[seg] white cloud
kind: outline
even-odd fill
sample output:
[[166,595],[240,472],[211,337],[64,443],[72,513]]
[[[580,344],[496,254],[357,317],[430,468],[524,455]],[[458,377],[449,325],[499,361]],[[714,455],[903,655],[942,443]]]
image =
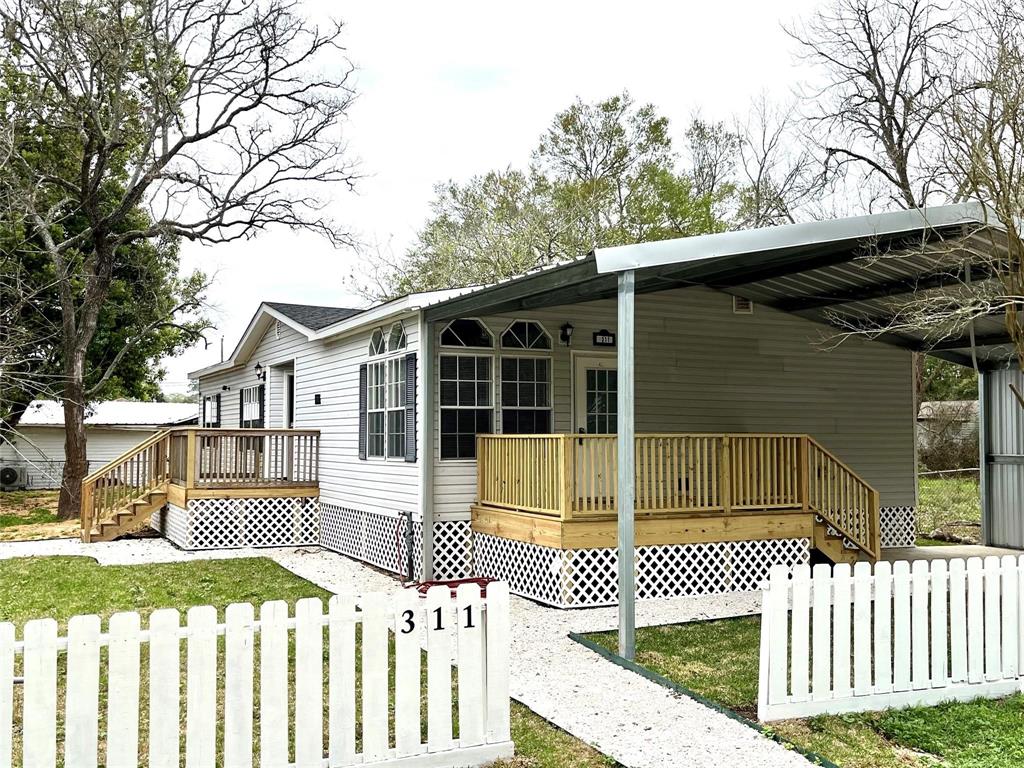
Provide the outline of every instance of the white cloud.
[[[750,99],[763,91],[786,99],[800,74],[793,59],[794,45],[780,26],[809,12],[813,1],[691,3],[682,2],[580,3],[529,1],[513,3],[449,2],[439,3],[309,2],[306,9],[313,19],[339,12],[346,23],[344,45],[358,70],[354,78],[359,92],[345,136],[365,175],[355,194],[338,194],[331,210],[335,218],[367,240],[390,241],[398,252],[409,242],[426,215],[434,184],[499,167],[522,165],[552,116],[578,96],[591,101],[628,89],[638,101],[654,103],[672,121],[677,141],[689,117],[698,110],[706,117],[723,119],[745,111]],[[312,235],[282,231],[265,233],[251,241],[215,247],[183,245],[183,264],[218,273],[210,296],[218,311],[209,349],[200,345],[167,362],[167,391],[185,391],[188,371],[218,361],[221,334],[229,353],[261,299],[332,305],[359,305],[344,283],[357,258],[351,250],[336,250]]]

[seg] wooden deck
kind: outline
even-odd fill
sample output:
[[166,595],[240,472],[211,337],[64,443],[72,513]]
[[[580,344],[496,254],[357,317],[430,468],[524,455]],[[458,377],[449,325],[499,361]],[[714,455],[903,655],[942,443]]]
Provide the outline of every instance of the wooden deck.
[[[852,545],[873,560],[880,556],[878,493],[864,480],[807,434],[689,434],[661,433],[636,435],[636,540],[638,545],[807,537],[831,557],[842,559]],[[564,549],[614,546],[616,534],[617,444],[616,435],[487,435],[478,437],[478,497],[473,509],[473,529],[480,532]]]
[[176,428],[160,432],[90,475],[83,481],[81,519],[82,541],[105,541],[145,525],[151,514],[167,503],[184,508],[193,499],[238,498],[314,497],[319,495],[319,430]]

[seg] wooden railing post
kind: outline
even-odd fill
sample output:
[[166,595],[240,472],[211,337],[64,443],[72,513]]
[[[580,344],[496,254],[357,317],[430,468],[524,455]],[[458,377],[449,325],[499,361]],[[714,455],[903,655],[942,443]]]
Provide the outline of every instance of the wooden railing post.
[[731,460],[731,441],[729,435],[724,435],[721,441],[721,454],[719,462],[719,491],[724,515],[730,515],[732,503],[732,482],[731,477],[732,473]]
[[575,474],[574,454],[572,436],[567,434],[561,434],[559,438],[560,504],[559,512],[561,520],[568,520],[572,518],[574,502]]
[[94,515],[94,484],[83,480],[80,503],[80,522],[81,538],[84,543],[90,543],[92,536],[92,530]]
[[809,440],[808,435],[802,435],[799,440],[799,458],[798,462],[800,503],[804,512],[808,512],[810,507]]
[[186,468],[185,487],[190,489],[195,487],[197,472],[197,464],[198,456],[196,448],[196,431],[191,429],[187,431],[186,456]]
[[482,504],[485,498],[484,490],[485,484],[485,474],[490,470],[486,449],[485,437],[482,435],[476,435],[477,476],[477,491],[476,498],[477,504]]

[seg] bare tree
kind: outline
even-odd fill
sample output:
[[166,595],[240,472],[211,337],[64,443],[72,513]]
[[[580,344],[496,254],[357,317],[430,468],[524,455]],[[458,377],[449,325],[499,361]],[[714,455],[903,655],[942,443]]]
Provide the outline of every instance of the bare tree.
[[[807,23],[786,31],[800,44],[803,58],[822,73],[820,82],[803,87],[802,95],[812,127],[809,133],[817,138],[833,172],[855,171],[876,190],[873,195],[904,208],[921,207],[936,198],[950,198],[947,176],[939,159],[939,138],[936,133],[940,115],[955,92],[950,71],[951,53],[962,34],[953,9],[935,0],[833,0],[830,5],[813,16]],[[852,188],[863,186],[856,179]]]
[[739,173],[741,177],[736,225],[742,228],[762,227],[796,222],[802,213],[808,214],[808,208],[820,202],[827,182],[820,163],[808,146],[805,136],[799,135],[794,104],[776,105],[763,95],[752,102],[750,111],[745,120],[736,120],[735,134],[738,138]]
[[[320,30],[299,16],[294,0],[248,3],[241,0],[3,0],[4,54],[14,85],[0,157],[0,193],[7,216],[24,224],[51,259],[60,292],[66,460],[59,512],[65,517],[77,515],[81,480],[85,474],[84,361],[119,258],[133,242],[169,237],[212,243],[248,238],[272,224],[314,230],[338,244],[347,238],[323,213],[325,199],[317,189],[331,183],[351,184],[354,172],[345,158],[340,126],[353,96],[347,82],[351,68],[339,53],[340,22]],[[31,150],[43,126],[61,151],[43,156]]]

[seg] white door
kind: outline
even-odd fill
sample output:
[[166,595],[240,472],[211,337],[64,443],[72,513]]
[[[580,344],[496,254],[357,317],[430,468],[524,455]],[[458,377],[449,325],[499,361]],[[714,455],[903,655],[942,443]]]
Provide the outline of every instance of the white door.
[[588,354],[576,356],[574,360],[574,431],[592,434],[615,434],[617,430],[617,359],[614,354],[604,355]]

